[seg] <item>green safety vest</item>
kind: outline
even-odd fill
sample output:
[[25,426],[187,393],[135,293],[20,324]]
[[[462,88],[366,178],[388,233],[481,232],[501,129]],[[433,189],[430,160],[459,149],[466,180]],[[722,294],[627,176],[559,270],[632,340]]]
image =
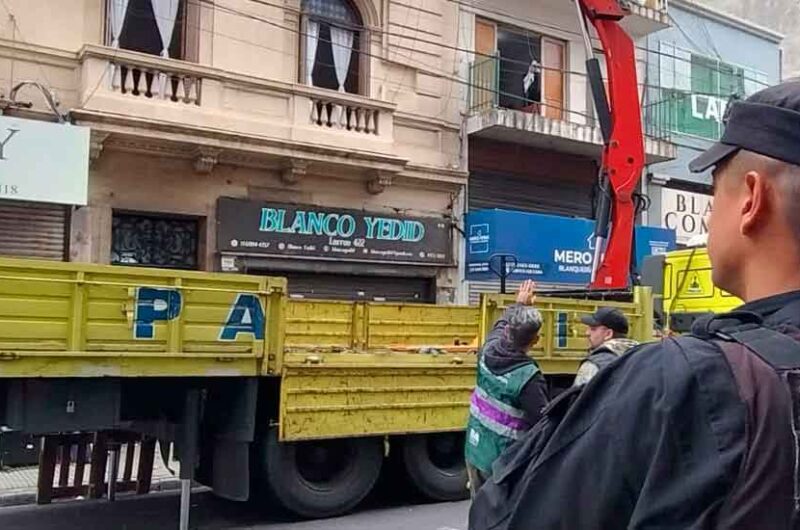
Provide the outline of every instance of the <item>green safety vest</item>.
[[478,365],[477,385],[472,395],[470,406],[470,415],[466,433],[465,456],[468,463],[486,473],[491,473],[492,464],[512,442],[520,438],[531,426],[524,411],[519,407],[519,396],[523,388],[540,370],[535,363],[523,365],[507,373],[500,375],[492,373],[481,359]]

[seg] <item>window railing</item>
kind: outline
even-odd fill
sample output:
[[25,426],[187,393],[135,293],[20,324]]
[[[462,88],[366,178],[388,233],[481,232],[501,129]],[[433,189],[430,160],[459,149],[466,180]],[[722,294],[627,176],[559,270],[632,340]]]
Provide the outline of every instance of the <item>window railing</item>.
[[310,123],[316,126],[370,135],[378,135],[380,130],[381,112],[379,108],[341,98],[321,95],[310,97]]
[[[504,109],[518,112],[524,115],[532,114],[553,120],[595,128],[599,128],[589,89],[586,85],[587,102],[581,108],[571,105],[569,99],[545,101],[542,97],[540,101],[530,101],[520,94],[510,94],[500,90],[500,80],[506,65],[500,57],[482,57],[471,64],[469,74],[468,114],[479,115],[495,109]],[[641,83],[639,89],[642,102],[642,118],[644,133],[649,139],[669,141],[676,128],[678,104],[660,92],[647,89]],[[562,80],[565,85],[570,83],[569,78],[580,74],[562,71]],[[584,82],[588,82],[586,77],[582,77]]]
[[469,108],[470,112],[480,112],[494,108],[499,105],[499,84],[500,62],[499,57],[482,57],[473,62],[470,68],[469,99]]
[[675,134],[691,136],[716,141],[720,138],[724,128],[722,119],[731,98],[718,95],[685,92],[671,89],[649,88],[649,100],[643,107],[643,113],[645,126],[648,133],[659,134],[666,138],[672,138]]
[[[120,108],[135,115],[154,116],[182,123],[204,124],[206,112],[212,122],[224,115],[226,126],[232,131],[253,132],[254,123],[261,121],[292,127],[297,138],[306,138],[310,141],[320,141],[319,131],[329,131],[339,134],[324,137],[334,145],[348,145],[366,149],[389,150],[394,137],[394,104],[336,91],[274,81],[222,70],[213,67],[98,46],[88,45],[80,52],[81,70],[80,100],[86,110],[116,110]],[[286,111],[285,115],[253,117],[253,107],[261,102],[265,105],[284,104]],[[359,139],[376,140],[373,144],[359,143]],[[261,100],[255,102],[251,94],[257,92]],[[119,106],[124,99],[136,104]],[[197,113],[183,111],[189,107],[197,109]],[[240,93],[246,93],[247,97],[237,98]]]
[[639,5],[657,11],[668,11],[668,0],[627,0],[632,4]]
[[108,65],[111,70],[111,87],[112,91],[134,97],[143,97],[186,104],[200,105],[201,97],[202,79],[197,76],[183,73],[159,66],[148,65],[126,60],[116,60]]

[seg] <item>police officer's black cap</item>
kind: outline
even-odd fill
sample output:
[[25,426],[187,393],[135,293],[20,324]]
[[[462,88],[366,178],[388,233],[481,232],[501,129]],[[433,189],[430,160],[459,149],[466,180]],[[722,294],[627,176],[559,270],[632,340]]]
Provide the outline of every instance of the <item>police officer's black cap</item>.
[[592,315],[582,317],[581,321],[588,326],[592,327],[603,326],[619,334],[627,334],[629,329],[628,320],[620,310],[608,307],[601,307]]
[[702,172],[718,164],[742,149],[773,158],[794,165],[800,166],[800,80],[792,80],[763,90],[742,101],[735,101],[728,107],[725,120],[726,128],[721,140],[689,164],[689,169],[696,173]]

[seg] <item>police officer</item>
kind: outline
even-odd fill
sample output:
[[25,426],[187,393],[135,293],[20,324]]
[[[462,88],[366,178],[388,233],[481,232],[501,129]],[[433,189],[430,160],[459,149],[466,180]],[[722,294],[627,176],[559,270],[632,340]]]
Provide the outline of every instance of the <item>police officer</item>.
[[[800,194],[800,81],[789,81],[730,105],[722,140],[690,164],[695,173],[713,168],[714,208],[710,218],[708,250],[715,284],[747,302],[735,312],[695,323],[693,334],[640,347],[599,373],[583,388],[543,447],[531,449],[534,461],[524,464],[524,478],[515,483],[517,497],[502,517],[503,527],[511,530],[536,529],[605,530],[684,529],[787,530],[800,527],[796,522],[799,493],[798,466],[797,398],[799,373],[782,377],[776,365],[800,367]],[[747,332],[765,332],[773,339],[757,345],[737,342]],[[529,436],[532,440],[548,421],[551,408]]]
[[589,345],[589,354],[579,367],[573,384],[577,386],[585,384],[603,368],[607,366],[639,343],[627,338],[629,327],[628,321],[624,314],[618,309],[609,307],[601,307],[594,314],[583,317],[581,321],[587,326],[587,338]]
[[517,296],[517,303],[508,308],[496,322],[487,336],[479,355],[476,387],[471,397],[470,414],[465,443],[465,454],[472,496],[491,473],[492,464],[506,448],[537,422],[547,402],[547,389],[545,380],[536,362],[528,354],[531,347],[537,343],[542,323],[542,317],[539,311],[531,307],[535,298],[535,283],[529,280],[522,283]]

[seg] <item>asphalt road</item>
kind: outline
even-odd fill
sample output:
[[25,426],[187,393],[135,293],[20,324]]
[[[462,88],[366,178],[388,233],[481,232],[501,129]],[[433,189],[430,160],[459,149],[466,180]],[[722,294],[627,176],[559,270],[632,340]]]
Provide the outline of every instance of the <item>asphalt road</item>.
[[[469,502],[429,504],[399,505],[386,500],[374,500],[351,515],[333,519],[312,521],[301,521],[270,507],[228,502],[217,499],[205,492],[193,495],[191,528],[198,530],[215,529],[250,530],[465,530]],[[75,501],[45,506],[27,506],[0,509],[0,529],[10,530],[177,530],[178,524],[179,496],[173,492],[137,497],[120,498],[115,504],[104,501]]]

